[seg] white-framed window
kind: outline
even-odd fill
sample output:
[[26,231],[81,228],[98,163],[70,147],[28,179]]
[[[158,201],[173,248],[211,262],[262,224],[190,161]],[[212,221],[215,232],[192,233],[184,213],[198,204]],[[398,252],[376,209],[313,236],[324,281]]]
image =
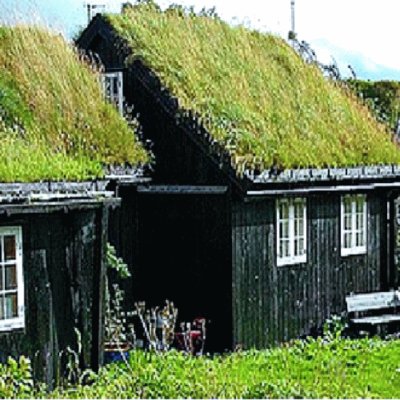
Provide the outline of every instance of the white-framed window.
[[8,331],[25,327],[24,304],[24,289],[22,259],[22,231],[21,227],[0,227],[0,331]]
[[357,254],[362,254],[366,253],[367,227],[367,201],[365,195],[346,195],[341,197],[341,256],[345,256]]
[[107,72],[102,74],[102,79],[103,91],[106,99],[115,105],[121,115],[123,115],[123,74],[121,70],[117,72]]
[[301,198],[278,199],[276,204],[277,238],[277,265],[280,266],[307,262],[307,220],[306,199]]

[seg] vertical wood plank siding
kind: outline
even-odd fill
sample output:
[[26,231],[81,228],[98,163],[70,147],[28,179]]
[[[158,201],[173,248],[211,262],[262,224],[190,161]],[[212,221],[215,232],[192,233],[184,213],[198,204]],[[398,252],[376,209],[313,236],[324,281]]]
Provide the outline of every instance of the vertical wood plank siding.
[[232,238],[233,280],[234,343],[249,347],[263,347],[311,333],[322,326],[325,320],[334,314],[339,314],[345,310],[345,296],[351,292],[375,291],[380,289],[381,250],[380,245],[384,227],[384,216],[381,211],[383,202],[378,195],[368,195],[368,232],[367,255],[340,257],[340,195],[308,197],[307,234],[308,238],[307,259],[306,264],[276,267],[275,213],[275,200],[271,199],[246,203],[238,202],[233,205]]
[[[109,279],[109,285],[111,286],[116,282],[125,293],[124,306],[127,311],[133,310],[135,300],[132,295],[133,291],[133,286],[137,271],[136,269],[138,252],[139,224],[138,220],[139,216],[138,211],[138,197],[135,184],[127,186],[120,186],[118,189],[118,196],[122,199],[120,207],[109,211],[109,242],[114,246],[118,254],[128,266],[132,278],[126,279],[121,279],[115,271],[108,271]],[[116,189],[110,187],[109,190]]]
[[68,346],[74,350],[78,350],[77,335],[74,329],[78,329],[81,335],[82,351],[80,358],[82,366],[94,368],[93,360],[98,360],[99,322],[99,310],[97,293],[100,282],[96,265],[99,261],[101,251],[98,231],[107,226],[100,227],[96,224],[107,223],[104,219],[100,222],[96,218],[96,210],[61,212],[49,214],[34,214],[21,217],[1,217],[0,224],[7,226],[22,226],[23,234],[23,264],[25,295],[25,329],[0,334],[0,362],[5,362],[8,356],[17,357],[22,354],[31,357],[35,378],[45,382],[52,388],[64,372],[67,360],[65,352]]

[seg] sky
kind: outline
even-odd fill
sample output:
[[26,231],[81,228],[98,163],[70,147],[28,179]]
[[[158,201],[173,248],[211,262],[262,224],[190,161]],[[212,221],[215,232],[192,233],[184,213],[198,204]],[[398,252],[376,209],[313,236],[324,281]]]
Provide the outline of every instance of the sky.
[[[398,35],[396,28],[400,19],[400,0],[295,0],[296,19],[295,24],[298,39],[308,42],[316,52],[321,62],[330,63],[335,60],[344,76],[350,74],[347,66],[351,65],[360,79],[383,80],[389,79],[400,80],[400,55],[397,42]],[[291,0],[157,0],[163,8],[172,2],[188,6],[193,4],[196,9],[216,7],[218,14],[225,20],[234,24],[243,23],[253,28],[279,35],[286,38],[291,25]],[[15,20],[44,21],[55,29],[61,30],[69,39],[87,24],[86,8],[87,0],[0,0],[0,21],[10,22]],[[89,0],[90,4],[104,5],[107,12],[119,12],[122,0]]]

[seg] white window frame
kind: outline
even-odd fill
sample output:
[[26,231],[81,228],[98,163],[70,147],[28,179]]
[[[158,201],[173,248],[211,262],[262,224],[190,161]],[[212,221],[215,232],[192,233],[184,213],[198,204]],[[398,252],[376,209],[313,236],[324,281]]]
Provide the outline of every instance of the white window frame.
[[[341,256],[346,257],[346,256],[355,255],[366,254],[367,250],[367,196],[364,194],[359,194],[357,195],[345,195],[341,197]],[[363,199],[363,226],[361,229],[357,229],[357,224],[356,220],[357,216],[356,209],[356,204],[359,199]],[[350,229],[345,230],[345,202],[350,200],[351,206],[351,225]],[[356,245],[356,235],[361,231],[363,236],[363,245]],[[350,232],[351,242],[350,247],[345,247],[345,234]]]
[[[10,331],[16,329],[21,329],[25,327],[25,311],[24,286],[23,271],[22,258],[23,260],[22,251],[22,227],[0,227],[0,237],[11,235],[15,236],[16,240],[16,257],[15,264],[16,262],[17,285],[17,298],[18,316],[13,318],[4,319],[0,319],[0,332]],[[2,246],[3,253],[1,256],[1,260],[4,260],[4,246]],[[6,291],[4,290],[0,292],[1,295]],[[5,270],[4,269],[0,269],[0,272]],[[2,278],[4,283],[4,277],[0,277]]]
[[[277,231],[276,240],[277,264],[279,266],[307,263],[307,203],[306,198],[286,198],[276,200],[276,233]],[[289,256],[282,257],[280,254],[280,244],[281,240],[280,223],[282,219],[280,215],[280,205],[283,203],[287,203],[289,208],[288,222]],[[299,238],[295,234],[295,205],[300,203],[303,207],[303,229],[302,236],[304,243],[303,254],[295,255],[295,240]]]
[[[123,71],[116,71],[114,72],[106,72],[102,74],[102,81],[103,91],[104,95],[108,101],[115,105],[120,114],[123,115],[123,105],[124,101],[123,94]],[[113,92],[114,86],[113,81],[115,78],[117,81],[117,92]],[[110,90],[109,92],[106,85],[109,85]]]

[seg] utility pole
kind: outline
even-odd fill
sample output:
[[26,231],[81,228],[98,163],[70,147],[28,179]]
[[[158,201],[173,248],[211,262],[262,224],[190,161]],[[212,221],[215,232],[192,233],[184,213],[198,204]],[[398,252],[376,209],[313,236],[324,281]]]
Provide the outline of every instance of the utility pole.
[[295,24],[295,0],[291,0],[291,29],[289,32],[289,37],[288,35],[289,40],[293,41],[296,39]]

